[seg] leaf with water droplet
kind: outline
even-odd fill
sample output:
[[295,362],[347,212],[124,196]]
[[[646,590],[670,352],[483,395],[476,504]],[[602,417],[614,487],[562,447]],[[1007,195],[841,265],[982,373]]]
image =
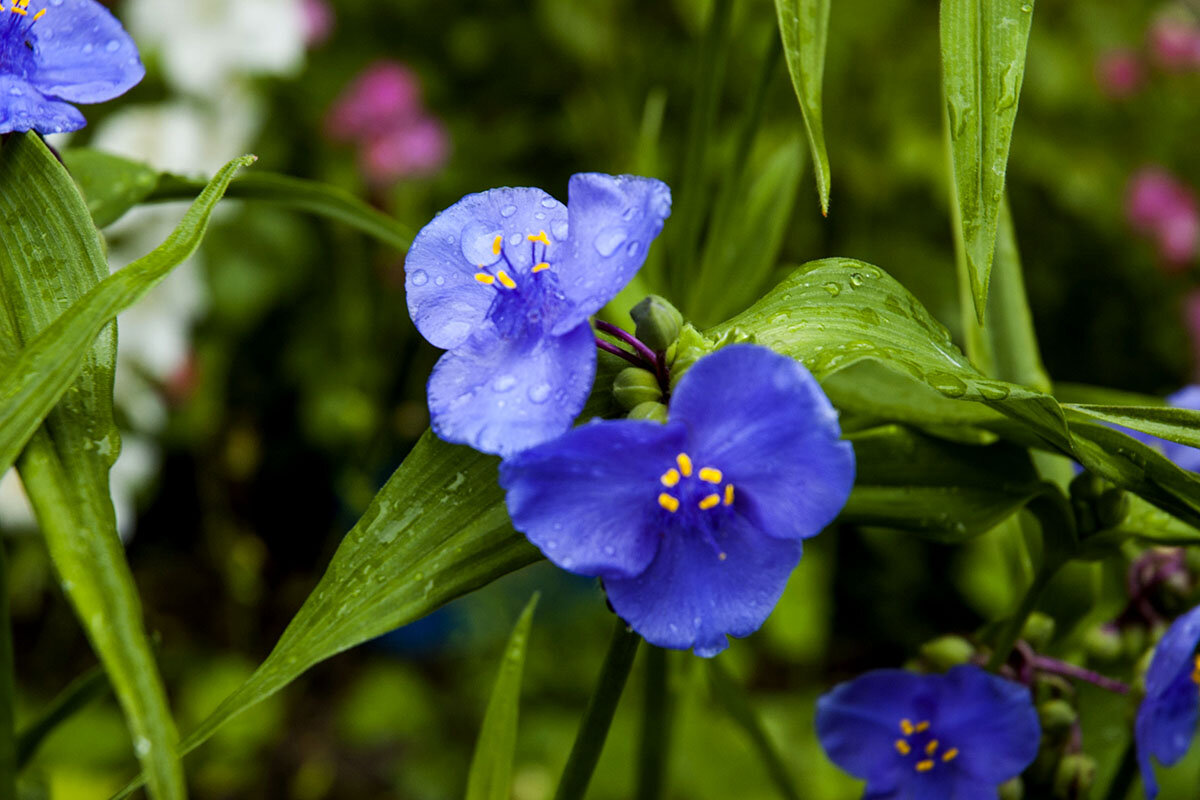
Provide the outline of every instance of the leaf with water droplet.
[[802,113],[814,165],[814,170],[822,213],[828,215],[831,184],[830,169],[823,127],[823,78],[831,4],[831,0],[776,0],[777,19],[789,73]]

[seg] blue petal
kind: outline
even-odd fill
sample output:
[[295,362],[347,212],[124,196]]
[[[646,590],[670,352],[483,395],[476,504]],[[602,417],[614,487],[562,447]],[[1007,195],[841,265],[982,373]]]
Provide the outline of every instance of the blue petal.
[[820,742],[831,761],[850,774],[866,780],[873,791],[885,793],[902,782],[913,769],[895,752],[894,743],[902,735],[899,726],[902,719],[927,719],[932,716],[937,677],[916,675],[902,670],[889,669],[873,671],[835,687],[817,700],[815,725]]
[[671,400],[670,419],[685,423],[690,431],[693,460],[722,470],[726,480],[735,486],[739,507],[761,530],[774,537],[799,539],[817,534],[836,517],[848,499],[855,475],[854,453],[850,444],[841,440],[837,414],[815,379],[799,362],[757,345],[731,345],[701,359],[682,378]]
[[1021,773],[1036,757],[1041,730],[1039,721],[1028,687],[991,674],[973,665],[953,667],[944,677],[938,701],[938,712],[934,721],[938,734],[960,751],[953,763],[959,772],[995,786]]
[[[1189,471],[1200,472],[1200,448],[1163,440],[1159,440],[1163,448],[1164,455],[1181,468]],[[1200,410],[1200,386],[1192,385],[1184,388],[1166,398],[1168,405],[1174,407],[1195,410]]]
[[671,207],[671,194],[667,185],[655,179],[627,175],[615,176],[596,173],[580,173],[571,177],[568,189],[569,245],[566,256],[555,262],[562,288],[574,308],[557,319],[552,329],[553,333],[560,333],[581,323],[619,293],[643,264],[652,241],[662,229]]
[[1174,620],[1157,645],[1145,680],[1147,698],[1163,695],[1183,672],[1191,673],[1193,665],[1193,657],[1200,642],[1200,605]]
[[563,336],[543,336],[514,341],[500,339],[488,330],[475,335],[460,348],[445,353],[434,368],[427,387],[432,429],[438,436],[448,441],[467,444],[480,451],[507,456],[554,438],[566,431],[581,411],[593,386],[597,353],[590,327],[583,325]]
[[[535,246],[540,257],[543,245],[529,241],[528,237],[544,231],[551,244],[545,255],[552,259],[567,236],[567,212],[564,206],[542,190],[533,188],[501,188],[467,196],[439,214],[417,234],[405,260],[407,302],[410,314],[419,332],[435,347],[451,350],[466,341],[472,333],[484,327],[488,311],[498,290],[475,281],[474,274],[505,259],[521,272],[532,269]],[[504,237],[500,255],[493,252],[493,244],[497,235]],[[578,322],[555,331],[559,336],[576,328]]]
[[605,581],[605,587],[614,610],[651,644],[674,649],[692,648],[697,655],[711,657],[729,646],[725,635],[744,637],[757,630],[771,613],[801,555],[801,543],[768,538],[735,514],[728,517],[722,529],[717,531],[716,541],[727,557],[722,561],[710,543],[693,531],[674,526],[664,527],[657,555],[647,570],[637,577]]
[[[64,0],[60,3],[49,3],[44,16],[30,27],[36,38],[36,70],[29,78],[44,94],[72,102],[91,103],[109,100],[124,93],[141,81],[145,73],[136,45],[109,11],[94,0]],[[29,7],[32,16],[38,6],[47,7],[47,3],[36,0]]]
[[1165,765],[1176,763],[1187,750],[1195,734],[1200,705],[1200,691],[1191,679],[1195,652],[1200,639],[1200,606],[1175,620],[1157,645],[1145,679],[1146,696],[1138,710],[1135,732],[1139,764],[1147,797],[1151,799],[1159,792],[1151,761],[1152,755]]
[[44,134],[78,130],[86,124],[84,117],[77,109],[66,103],[45,97],[32,85],[12,75],[0,74],[0,134],[18,131],[34,130]]
[[507,506],[515,528],[523,532],[555,565],[580,574],[612,579],[639,575],[647,568],[658,549],[660,534],[654,524],[662,512],[655,503],[663,464],[680,452],[685,434],[680,426],[623,420],[596,422],[578,427],[558,438],[505,460],[500,467],[500,484],[506,491]]

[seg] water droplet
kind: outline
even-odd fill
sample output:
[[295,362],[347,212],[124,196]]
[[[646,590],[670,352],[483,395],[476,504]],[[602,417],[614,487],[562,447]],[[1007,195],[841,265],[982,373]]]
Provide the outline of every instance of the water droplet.
[[508,205],[501,208],[500,212],[503,217],[507,218],[511,216],[516,213],[517,209],[516,205]]
[[978,382],[977,387],[980,393],[985,399],[993,401],[1005,400],[1008,397],[1010,392],[1008,388],[1002,384]]
[[615,554],[615,549],[612,545],[604,546],[604,551],[605,555],[611,556]]
[[445,279],[442,275],[435,278],[435,283],[438,287],[445,285]]
[[93,44],[89,43],[84,45],[82,49],[83,53],[87,54],[91,54],[93,52],[94,48]]
[[516,384],[517,381],[514,375],[509,374],[508,374],[497,377],[493,383],[493,389],[497,392],[506,392],[511,390]]
[[997,110],[1002,110],[1010,108],[1016,105],[1018,93],[1018,83],[1020,76],[1020,69],[1018,64],[1012,63],[1006,69],[1002,77],[1002,93],[996,104]]
[[1033,9],[1033,4],[1029,3],[1021,5],[1021,11],[1025,13],[1030,13]]
[[509,236],[508,242],[510,246],[517,246],[521,244],[523,238],[520,233],[515,233]]
[[135,744],[135,751],[139,757],[144,757],[149,754],[152,748],[151,742],[145,737],[137,737]]
[[120,48],[120,44],[118,40],[114,39],[108,41],[105,47],[106,51],[110,53],[114,53]]
[[948,99],[947,105],[950,121],[950,125],[953,138],[959,138],[964,132],[967,120],[970,113],[970,108],[966,100],[960,96],[956,95]]
[[949,397],[961,397],[966,394],[967,389],[966,384],[958,378],[948,373],[937,371],[929,373],[926,377],[929,382],[936,390]]
[[841,288],[839,284],[835,282],[831,282],[824,284],[823,288],[833,297],[837,297],[841,293]]
[[545,212],[535,212],[534,217],[537,221],[542,221],[546,219]]
[[594,241],[594,246],[597,252],[603,257],[611,257],[615,252],[627,239],[627,234],[624,228],[613,226],[600,231],[597,235]]
[[567,239],[569,231],[568,223],[566,219],[556,219],[551,224],[551,232],[556,240],[562,241]]
[[540,383],[528,389],[528,396],[531,402],[538,404],[546,402],[552,391],[552,387],[547,383]]
[[627,256],[630,258],[636,258],[640,250],[640,242],[634,241],[629,243],[626,250]]
[[19,87],[15,86],[10,88],[9,93],[14,96],[23,96],[23,91]]
[[624,211],[622,215],[622,219],[626,221],[632,221],[638,214],[638,210],[634,207],[630,207]]
[[547,197],[541,201],[541,205],[545,208],[552,209],[558,206],[558,201],[551,197]]
[[849,277],[849,283],[852,289],[860,287],[863,283],[863,278],[861,274],[857,273],[852,273]]
[[428,281],[428,276],[426,272],[422,270],[417,270],[412,273],[411,278],[412,284],[417,287],[424,286]]
[[501,232],[485,221],[473,221],[462,231],[461,248],[464,257],[470,264],[487,266],[495,263],[500,260],[501,255],[494,253],[494,242],[496,237]]

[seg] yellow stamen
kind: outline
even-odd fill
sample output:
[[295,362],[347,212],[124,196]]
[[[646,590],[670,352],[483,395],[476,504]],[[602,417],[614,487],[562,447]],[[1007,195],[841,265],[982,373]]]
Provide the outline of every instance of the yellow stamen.
[[723,562],[727,559],[727,553],[721,551],[718,555],[719,560]]
[[494,255],[499,255],[501,252],[503,240],[503,235],[496,235],[494,239],[492,247],[492,251]]
[[23,8],[15,5],[9,9],[13,13],[19,14],[23,16],[27,16],[28,12]]
[[731,484],[726,484],[724,492],[724,505],[728,506],[733,504],[734,499],[734,486]]
[[545,231],[543,230],[536,235],[529,234],[527,237],[530,242],[541,242],[548,247],[551,243]]
[[669,488],[676,486],[679,483],[680,477],[679,473],[674,469],[670,469],[661,476],[660,480],[663,485]]
[[902,739],[895,740],[895,748],[901,755],[908,756],[911,752],[911,746],[906,740]]
[[658,504],[666,510],[672,513],[676,512],[679,506],[679,502],[678,499],[667,493],[663,492],[658,497]]
[[918,732],[922,732],[926,730],[930,727],[930,721],[922,721],[916,724],[915,729]]
[[939,746],[939,742],[935,739],[928,742],[925,748],[925,753],[931,756],[935,754]]
[[17,0],[16,4],[23,8],[27,8],[29,4],[29,0]]
[[713,493],[700,500],[698,506],[703,510],[708,510],[720,504],[721,500],[720,495]]
[[515,289],[517,285],[513,279],[503,270],[499,270],[496,276],[503,286],[508,289]]
[[483,284],[491,285],[495,283],[495,278],[491,275],[484,273],[476,273],[474,276],[477,281]]
[[951,748],[943,753],[942,758],[943,762],[948,762],[956,758],[959,752],[957,748]]
[[677,455],[676,460],[679,467],[679,470],[683,477],[689,477],[692,475],[693,467],[690,457],[685,453],[681,453]]
[[926,772],[934,768],[935,762],[932,760],[927,759],[919,762],[915,765],[915,769],[919,772]]
[[906,718],[900,721],[900,728],[905,736],[911,736],[915,730],[910,720]]
[[1200,685],[1200,654],[1194,657],[1194,668],[1191,677],[1192,681],[1198,685]]
[[708,467],[704,467],[699,470],[698,475],[699,479],[705,482],[716,484],[720,484],[723,479],[723,474],[719,469]]
[[33,18],[34,22],[38,21],[42,16],[46,14],[46,9],[41,9],[40,11],[36,12]]
[[531,271],[534,273],[536,273],[550,268],[550,264],[546,262],[541,262],[533,267]]

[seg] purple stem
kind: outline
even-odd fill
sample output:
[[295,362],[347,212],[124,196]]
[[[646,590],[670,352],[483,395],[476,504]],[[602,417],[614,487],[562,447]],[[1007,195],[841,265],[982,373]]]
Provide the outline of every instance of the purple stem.
[[1022,642],[1018,647],[1025,662],[1033,670],[1089,682],[1103,689],[1120,694],[1127,694],[1131,691],[1127,684],[1075,665],[1035,653],[1026,643]]
[[633,335],[614,325],[597,319],[595,323],[597,329],[629,345],[657,372],[658,358],[657,354]]
[[639,357],[624,350],[604,340],[599,337],[595,337],[596,345],[600,349],[618,356],[622,358],[637,367],[644,367],[646,366]]

